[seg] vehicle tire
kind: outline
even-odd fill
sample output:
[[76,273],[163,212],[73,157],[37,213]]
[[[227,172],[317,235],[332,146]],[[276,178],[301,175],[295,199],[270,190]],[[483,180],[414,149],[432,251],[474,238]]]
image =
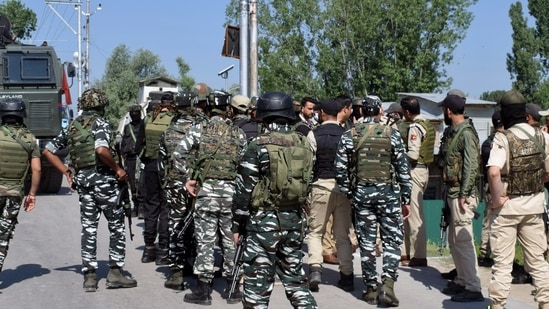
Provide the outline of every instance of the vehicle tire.
[[60,189],[62,184],[63,178],[63,174],[56,169],[52,166],[42,166],[41,179],[40,183],[39,192],[47,194],[57,194]]

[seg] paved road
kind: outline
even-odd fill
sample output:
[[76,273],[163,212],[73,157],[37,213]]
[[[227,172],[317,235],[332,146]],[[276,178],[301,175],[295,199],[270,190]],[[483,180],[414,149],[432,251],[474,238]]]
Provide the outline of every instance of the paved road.
[[[177,292],[163,288],[163,283],[168,270],[166,266],[157,267],[154,263],[142,264],[140,259],[143,248],[143,241],[141,235],[143,224],[142,220],[135,220],[133,227],[136,237],[127,243],[127,257],[125,269],[138,281],[138,287],[130,289],[109,290],[105,288],[105,280],[108,270],[108,237],[105,219],[101,219],[100,223],[98,253],[99,267],[99,290],[95,293],[84,293],[82,289],[83,276],[80,272],[80,228],[77,196],[64,187],[58,195],[38,196],[36,209],[29,213],[22,212],[19,217],[19,221],[3,271],[0,275],[0,308],[175,308],[183,306],[187,308],[205,308],[202,306],[183,303],[183,295],[189,291]],[[466,308],[486,308],[488,301],[466,304],[453,303],[440,291],[447,282],[440,278],[439,271],[446,271],[453,266],[448,264],[447,259],[429,258],[430,267],[422,268],[401,267],[396,285],[396,292],[401,302],[400,308],[429,309],[447,308],[451,309]],[[340,274],[334,265],[326,265],[320,291],[314,295],[320,308],[341,308],[345,307],[376,308],[360,300],[363,287],[360,275],[359,257],[355,252],[355,291],[351,293],[344,292],[335,286]],[[532,287],[528,285],[513,286],[512,296],[506,308],[513,309],[536,308],[530,293]],[[209,308],[241,308],[239,304],[228,306],[221,296],[226,283],[220,278],[214,281],[213,304]],[[282,287],[276,285],[271,300],[270,308],[290,308]],[[489,269],[481,268],[484,295],[488,296],[486,289],[489,278]],[[193,288],[195,283],[189,276],[190,283]]]

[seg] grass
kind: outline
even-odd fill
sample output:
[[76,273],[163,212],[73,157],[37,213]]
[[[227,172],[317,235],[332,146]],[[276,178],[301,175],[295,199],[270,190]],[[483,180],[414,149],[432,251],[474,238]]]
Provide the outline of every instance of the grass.
[[[442,256],[440,253],[440,248],[438,243],[436,244],[430,241],[428,241],[427,248],[427,256],[430,257],[446,257],[451,258],[450,251],[448,247],[444,248]],[[517,244],[515,248],[515,262],[522,266],[524,262],[523,255],[522,246],[520,246],[517,241]],[[476,251],[478,257],[479,251],[479,244],[475,244]]]

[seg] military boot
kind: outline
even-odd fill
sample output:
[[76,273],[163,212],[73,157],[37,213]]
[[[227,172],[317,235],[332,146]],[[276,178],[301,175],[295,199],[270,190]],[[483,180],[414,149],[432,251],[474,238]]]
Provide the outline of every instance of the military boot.
[[165,288],[167,288],[181,291],[185,289],[184,282],[183,271],[179,269],[172,269],[171,272],[170,277],[166,280],[164,284]]
[[169,257],[169,249],[160,248],[157,253],[156,255],[155,264],[159,266],[164,265],[168,265],[170,264]]
[[241,291],[240,290],[240,277],[235,284],[235,288],[232,294],[229,298],[229,295],[232,283],[232,279],[227,279],[227,285],[228,285],[226,290],[227,296],[227,304],[235,304],[241,302],[243,295]]
[[382,280],[383,284],[381,290],[379,294],[379,302],[383,302],[387,304],[389,306],[397,307],[399,305],[399,301],[396,296],[394,292],[394,280],[391,278],[386,277]]
[[211,297],[211,289],[210,282],[203,281],[201,280],[197,280],[197,287],[195,291],[191,293],[184,296],[184,302],[203,305],[211,305],[212,298]]
[[107,288],[113,289],[114,288],[132,288],[137,286],[137,282],[135,279],[129,278],[123,275],[120,267],[111,267],[109,272],[107,276],[106,283]]
[[367,290],[363,293],[362,298],[364,301],[371,305],[377,305],[378,301],[378,291],[377,284],[373,286],[367,286]]
[[97,288],[97,278],[95,270],[89,270],[85,272],[84,273],[84,280],[83,287],[85,292],[96,292]]
[[319,284],[321,283],[322,279],[322,268],[318,266],[313,266],[310,268],[309,281],[309,288],[311,292],[318,292],[319,290]]
[[156,250],[155,246],[145,246],[141,260],[142,263],[148,263],[152,262],[156,260]]
[[337,286],[347,292],[349,292],[354,291],[354,274],[352,273],[348,275],[346,275],[341,272],[340,273],[340,279],[337,283]]

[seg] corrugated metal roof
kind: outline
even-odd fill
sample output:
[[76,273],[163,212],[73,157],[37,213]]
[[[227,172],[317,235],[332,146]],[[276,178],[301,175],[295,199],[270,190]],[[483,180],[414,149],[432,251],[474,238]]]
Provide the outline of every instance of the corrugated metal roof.
[[[416,93],[398,92],[397,94],[401,97],[408,96],[412,96],[424,99],[433,102],[437,104],[444,100],[446,96],[446,94],[429,93]],[[496,102],[483,100],[475,98],[467,97],[466,98],[466,105],[495,105],[498,103]]]

